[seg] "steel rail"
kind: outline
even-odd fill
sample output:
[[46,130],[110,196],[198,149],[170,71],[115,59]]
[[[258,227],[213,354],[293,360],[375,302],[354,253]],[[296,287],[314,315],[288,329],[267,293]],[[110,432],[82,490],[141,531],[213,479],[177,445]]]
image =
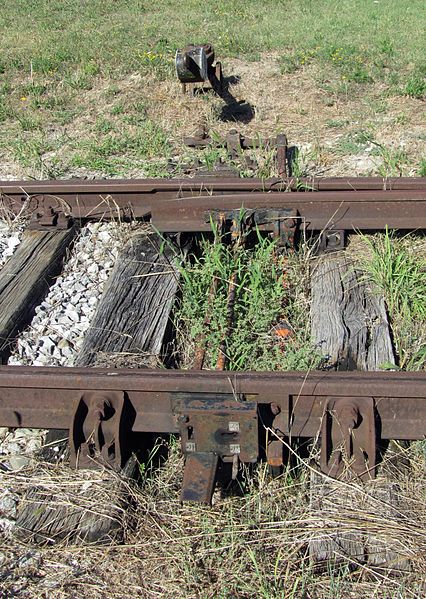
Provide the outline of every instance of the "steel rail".
[[384,439],[423,439],[426,435],[426,378],[424,372],[309,372],[267,372],[176,371],[31,367],[0,366],[0,425],[11,427],[69,429],[78,402],[84,393],[97,392],[102,393],[123,392],[130,403],[134,416],[131,428],[134,432],[177,433],[179,429],[173,410],[173,399],[181,393],[198,397],[227,396],[231,407],[241,395],[245,400],[268,405],[272,403],[278,405],[281,413],[286,415],[284,433],[296,437],[314,437],[320,429],[326,400],[330,397],[348,398],[359,397],[373,397],[375,402],[376,417],[380,425],[380,436]]
[[48,194],[57,195],[80,194],[89,193],[103,196],[111,194],[154,194],[187,192],[197,194],[202,190],[218,192],[280,191],[290,190],[299,191],[348,191],[377,190],[420,190],[426,188],[426,177],[402,177],[396,178],[364,177],[298,178],[294,177],[258,179],[254,178],[243,179],[237,178],[204,176],[192,178],[148,179],[72,180],[35,180],[0,181],[0,193],[11,196]]
[[399,229],[426,229],[426,187],[422,178],[422,189],[339,191],[334,190],[324,191],[286,192],[279,191],[259,192],[251,181],[248,188],[244,189],[245,183],[224,181],[212,183],[210,190],[203,188],[204,181],[191,180],[174,182],[168,181],[161,185],[152,181],[84,182],[49,182],[31,183],[21,189],[16,182],[0,184],[0,191],[5,206],[16,213],[22,212],[23,207],[47,226],[57,225],[53,216],[61,215],[86,220],[95,220],[121,217],[151,219],[154,226],[162,232],[188,232],[207,231],[210,227],[209,212],[244,208],[251,209],[283,209],[295,211],[299,225],[308,230],[341,229],[380,230],[386,226]]
[[201,197],[169,200],[152,204],[151,210],[152,222],[157,229],[164,232],[193,232],[210,230],[210,220],[208,216],[211,211],[221,211],[238,210],[242,207],[249,209],[286,209],[295,211],[300,226],[306,230],[319,231],[326,229],[358,230],[380,230],[386,227],[398,229],[426,229],[426,191],[406,191],[324,191],[305,193],[260,193]]

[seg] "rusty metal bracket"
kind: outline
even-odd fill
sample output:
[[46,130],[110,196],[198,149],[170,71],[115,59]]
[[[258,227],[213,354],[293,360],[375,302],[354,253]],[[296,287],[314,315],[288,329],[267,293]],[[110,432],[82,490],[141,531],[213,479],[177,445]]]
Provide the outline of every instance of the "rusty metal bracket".
[[273,239],[277,240],[279,246],[284,248],[294,248],[296,235],[299,223],[298,213],[296,209],[285,208],[281,209],[268,209],[257,209],[254,214],[254,223],[261,229],[272,225],[272,230],[271,235]]
[[71,424],[70,431],[71,467],[92,469],[98,467],[97,460],[108,465],[116,470],[120,470],[125,464],[130,454],[130,440],[131,424],[129,420],[129,416],[126,412],[125,393],[116,391],[98,392],[84,392],[77,404]]
[[44,204],[39,202],[37,209],[32,214],[30,223],[28,228],[32,230],[64,229],[72,228],[73,223],[73,219],[70,214],[66,214],[62,207],[49,204]]
[[266,451],[268,465],[269,465],[273,473],[279,473],[284,463],[284,445],[282,441],[286,438],[284,432],[288,427],[288,412],[282,411],[281,407],[276,403],[270,403],[270,410],[273,417],[272,429],[274,434],[268,441]]
[[209,503],[211,499],[219,459],[233,464],[233,476],[236,476],[239,462],[250,463],[256,462],[258,455],[258,426],[257,403],[245,401],[240,397],[229,394],[195,394],[175,393],[172,400],[172,409],[180,431],[182,450],[186,459],[181,499]]
[[318,253],[329,253],[341,250],[345,248],[346,238],[346,233],[344,229],[338,230],[330,229],[326,229],[320,233],[320,238],[319,242]]
[[254,227],[254,210],[249,210],[242,209],[238,210],[224,210],[212,211],[206,214],[206,223],[211,221],[216,225],[218,233],[222,236],[229,232],[231,236],[231,240],[241,239]]
[[242,154],[244,150],[254,146],[247,145],[245,138],[235,129],[231,129],[226,136],[225,140],[228,157],[231,161],[235,161],[242,160],[247,168],[254,169],[257,167],[257,162],[249,157]]
[[278,134],[275,140],[277,169],[278,176],[283,177],[287,177],[288,173],[288,143],[287,138],[285,134]]
[[249,138],[240,133],[237,129],[231,129],[224,138],[217,139],[209,136],[206,126],[201,126],[196,130],[192,136],[184,137],[184,144],[192,148],[204,148],[208,146],[226,148],[229,159],[233,161],[242,160],[245,164],[247,168],[253,169],[257,168],[257,164],[255,160],[247,156],[243,156],[244,150],[260,148],[271,149],[275,149],[277,172],[280,177],[286,177],[288,173],[288,144],[286,135],[282,133],[274,137],[265,139],[255,138]]
[[228,155],[231,160],[236,160],[240,157],[241,153],[245,148],[244,139],[239,132],[235,129],[231,129],[227,134],[225,139]]
[[210,504],[215,485],[219,459],[218,455],[212,452],[196,452],[186,454],[183,480],[181,494],[181,501],[191,501],[208,504]]
[[348,472],[364,481],[374,478],[376,466],[376,436],[374,399],[370,397],[327,397],[321,431],[321,470],[333,478],[338,478]]
[[269,231],[273,239],[277,240],[279,246],[283,248],[294,248],[299,222],[298,213],[296,209],[274,209],[270,208],[258,209],[246,209],[242,208],[234,210],[213,210],[205,213],[205,222],[213,221],[218,226],[220,225],[222,233],[230,230],[232,238],[245,235],[251,230],[256,227],[261,231]]

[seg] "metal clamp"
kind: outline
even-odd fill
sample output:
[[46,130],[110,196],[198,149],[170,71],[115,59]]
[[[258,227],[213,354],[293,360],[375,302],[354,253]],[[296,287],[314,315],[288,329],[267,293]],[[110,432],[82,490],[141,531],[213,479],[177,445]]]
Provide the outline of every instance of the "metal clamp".
[[242,236],[255,227],[262,231],[270,231],[273,239],[275,239],[280,247],[293,248],[295,244],[299,221],[297,210],[284,208],[280,209],[263,208],[255,209],[246,209],[245,208],[230,210],[211,210],[205,214],[206,223],[212,220],[220,227],[220,232],[223,233],[230,230],[232,239],[238,235]]
[[63,203],[51,197],[45,198],[31,198],[30,204],[31,216],[31,220],[29,225],[29,229],[34,230],[61,229],[69,229],[73,224],[73,219],[71,213],[66,203]]
[[281,209],[271,209],[260,209],[255,211],[254,218],[255,224],[261,228],[261,226],[265,226],[272,225],[272,238],[277,240],[279,247],[294,248],[296,235],[299,222],[297,210],[285,208]]
[[71,425],[70,432],[71,466],[77,468],[85,468],[92,469],[98,467],[97,460],[107,464],[115,470],[120,470],[125,464],[130,454],[130,439],[131,425],[125,409],[125,397],[123,392],[108,392],[87,392],[82,395],[76,407]]
[[376,465],[376,436],[374,406],[374,401],[372,397],[329,397],[326,402],[325,411],[322,423],[321,438],[321,470],[333,478],[340,478],[346,471],[351,472],[364,481],[374,478]]
[[287,427],[288,412],[282,411],[281,406],[276,403],[270,403],[270,411],[273,418],[272,429],[274,434],[268,441],[266,452],[268,465],[274,474],[279,474],[284,464],[284,450],[285,446],[283,442],[285,438],[284,431]]
[[346,238],[346,230],[335,230],[330,228],[325,230],[321,232],[319,244],[318,253],[329,253],[341,250],[345,248]]

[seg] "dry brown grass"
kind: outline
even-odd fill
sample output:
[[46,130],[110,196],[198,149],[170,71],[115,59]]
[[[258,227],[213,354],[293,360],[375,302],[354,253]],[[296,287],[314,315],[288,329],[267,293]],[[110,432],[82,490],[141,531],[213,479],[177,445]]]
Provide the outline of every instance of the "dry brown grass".
[[[168,461],[159,469],[144,469],[140,486],[121,479],[110,472],[74,472],[49,465],[38,465],[21,472],[4,474],[1,480],[2,491],[7,485],[19,498],[34,484],[50,497],[51,504],[67,504],[70,508],[102,513],[113,505],[124,534],[123,543],[112,542],[109,546],[88,545],[81,541],[73,546],[66,538],[56,543],[36,546],[3,535],[1,548],[2,568],[0,587],[4,596],[33,597],[202,597],[420,597],[424,592],[424,573],[426,566],[426,526],[424,448],[420,442],[407,449],[398,447],[389,458],[400,460],[402,453],[409,470],[400,468],[397,476],[385,465],[378,481],[369,487],[340,482],[329,488],[319,508],[309,502],[311,481],[310,466],[305,464],[277,479],[270,479],[262,464],[240,478],[240,493],[237,487],[215,492],[212,508],[180,503],[179,496],[183,462],[177,444],[172,442]],[[335,549],[336,565],[312,564],[308,548],[311,541],[335,538],[337,533],[340,538],[354,536],[372,539],[377,547],[392,547],[394,561],[378,569],[362,559],[347,559]],[[398,489],[400,502],[397,508],[390,506],[377,489],[384,488],[386,478]],[[117,509],[117,495],[108,498],[107,488],[120,488],[119,504],[128,509]],[[92,502],[87,501],[87,490],[90,486]]]

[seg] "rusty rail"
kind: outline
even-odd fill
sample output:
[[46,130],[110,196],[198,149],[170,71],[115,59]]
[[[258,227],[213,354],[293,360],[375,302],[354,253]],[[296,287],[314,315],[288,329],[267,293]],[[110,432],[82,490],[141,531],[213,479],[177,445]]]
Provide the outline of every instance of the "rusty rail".
[[94,220],[109,218],[136,218],[148,220],[161,232],[194,232],[210,230],[210,216],[212,212],[244,209],[286,211],[294,215],[297,227],[309,232],[316,231],[380,230],[386,226],[398,229],[426,229],[426,179],[383,180],[366,178],[366,180],[338,179],[312,180],[309,184],[311,190],[316,185],[316,191],[300,191],[289,193],[288,190],[297,188],[295,179],[265,181],[230,179],[211,181],[204,179],[172,180],[159,183],[154,180],[128,181],[0,182],[0,193],[4,206],[18,214],[24,209],[32,215],[35,226],[43,228],[69,226],[73,219]]
[[302,192],[312,190],[318,191],[421,190],[426,188],[426,177],[400,177],[396,178],[364,177],[297,178],[293,177],[258,179],[254,178],[242,179],[237,177],[229,178],[205,177],[201,178],[169,179],[76,180],[35,180],[0,181],[0,193],[7,196],[16,197],[36,195],[51,195],[59,197],[83,195],[97,195],[101,198],[110,195],[118,196],[123,195],[139,196],[144,194],[159,195],[166,193],[174,194],[187,192],[191,195],[198,195],[203,191],[226,193],[260,191],[283,191],[290,190]]
[[300,227],[307,231],[340,230],[380,230],[386,227],[398,229],[426,229],[426,191],[365,191],[290,193],[259,193],[176,199],[153,204],[151,210],[152,223],[162,232],[193,232],[210,230],[210,220],[209,215],[213,212],[237,210],[243,207],[247,210],[287,210],[292,211]]
[[[74,463],[86,466],[93,465],[94,452],[113,467],[121,467],[140,441],[140,433],[180,433],[183,450],[187,457],[183,498],[209,502],[218,463],[253,462],[266,455],[275,467],[283,462],[283,447],[297,438],[321,437],[321,469],[330,475],[341,476],[347,467],[352,474],[362,479],[373,476],[376,468],[376,448],[382,439],[423,439],[426,435],[426,382],[424,373],[390,372],[285,372],[278,373],[201,371],[153,371],[23,367],[2,366],[0,370],[0,425],[9,427],[54,428],[68,429]],[[277,439],[284,441],[277,452]],[[268,444],[275,449],[268,452]]]

